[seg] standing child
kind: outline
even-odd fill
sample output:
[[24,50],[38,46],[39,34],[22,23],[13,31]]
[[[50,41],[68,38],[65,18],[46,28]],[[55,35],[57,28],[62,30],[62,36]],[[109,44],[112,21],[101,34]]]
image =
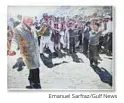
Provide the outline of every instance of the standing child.
[[99,42],[99,38],[101,34],[101,31],[99,31],[99,25],[100,27],[99,23],[92,23],[91,25],[91,29],[92,29],[90,33],[89,40],[89,54],[90,64],[92,67],[94,62],[95,66],[99,65],[98,64],[98,48]]

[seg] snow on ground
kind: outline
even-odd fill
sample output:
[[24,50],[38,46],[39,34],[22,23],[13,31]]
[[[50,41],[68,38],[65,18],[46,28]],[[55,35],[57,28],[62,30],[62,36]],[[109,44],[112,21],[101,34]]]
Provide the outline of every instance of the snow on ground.
[[[40,74],[40,78],[41,82],[42,90],[51,89],[75,89],[73,90],[80,89],[93,89],[103,90],[107,89],[111,90],[113,88],[107,84],[102,82],[99,77],[90,66],[88,58],[86,58],[83,54],[79,53],[77,53],[78,57],[82,59],[84,63],[79,63],[73,62],[71,57],[67,56],[63,58],[59,59],[57,58],[53,59],[53,63],[58,63],[63,61],[67,61],[69,63],[66,63],[56,66],[52,68],[48,68],[44,65],[42,61],[41,60]],[[8,56],[8,89],[25,89],[25,86],[29,84],[28,79],[28,70],[25,66],[24,69],[22,71],[18,72],[17,69],[12,69],[12,67],[16,61],[16,59],[20,56],[18,52],[17,51],[17,55],[12,57],[10,56]],[[112,59],[109,59],[109,57],[103,54],[99,56],[101,57],[103,61],[100,61],[99,67],[104,67],[113,77],[112,66]]]

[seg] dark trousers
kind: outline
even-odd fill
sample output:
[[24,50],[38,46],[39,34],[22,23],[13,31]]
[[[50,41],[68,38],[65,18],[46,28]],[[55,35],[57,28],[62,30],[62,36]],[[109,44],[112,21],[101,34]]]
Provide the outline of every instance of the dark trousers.
[[84,36],[83,43],[83,52],[86,56],[88,52],[88,45],[89,43],[88,38],[87,40]]
[[79,33],[79,45],[82,45],[82,33]]
[[35,68],[37,69],[30,69],[29,72],[29,77],[28,77],[30,84],[32,83],[36,84],[40,84],[39,69],[40,68]]
[[102,36],[100,36],[99,40],[98,51],[99,53],[101,49],[101,45],[102,47],[104,42],[104,37]]
[[95,45],[89,45],[89,57],[91,65],[93,62],[97,65],[98,63],[98,45],[93,46]]
[[70,53],[74,53],[75,51],[75,39],[76,38],[72,37],[70,39],[70,48],[69,49]]
[[39,36],[38,39],[38,44],[40,47],[40,42],[41,36]]
[[107,39],[108,39],[105,44],[105,49],[106,53],[109,52],[113,53],[112,52],[112,33],[111,32],[107,34]]

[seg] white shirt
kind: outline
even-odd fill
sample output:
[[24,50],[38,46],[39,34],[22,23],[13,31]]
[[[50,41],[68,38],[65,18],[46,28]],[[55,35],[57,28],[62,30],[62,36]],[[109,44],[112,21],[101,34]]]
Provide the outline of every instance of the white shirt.
[[105,31],[104,30],[102,34],[104,35],[110,32],[113,32],[113,23],[110,19],[107,23],[107,27]]

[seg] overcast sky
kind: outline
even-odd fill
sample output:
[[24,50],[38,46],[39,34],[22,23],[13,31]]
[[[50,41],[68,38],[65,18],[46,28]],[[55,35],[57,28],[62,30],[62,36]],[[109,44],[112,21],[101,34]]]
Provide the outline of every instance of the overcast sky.
[[55,11],[58,7],[56,6],[9,6],[8,9],[8,15],[14,17],[18,15],[19,14],[23,15],[24,16],[38,16],[43,14],[41,13],[46,13],[46,12],[50,14],[51,13]]

